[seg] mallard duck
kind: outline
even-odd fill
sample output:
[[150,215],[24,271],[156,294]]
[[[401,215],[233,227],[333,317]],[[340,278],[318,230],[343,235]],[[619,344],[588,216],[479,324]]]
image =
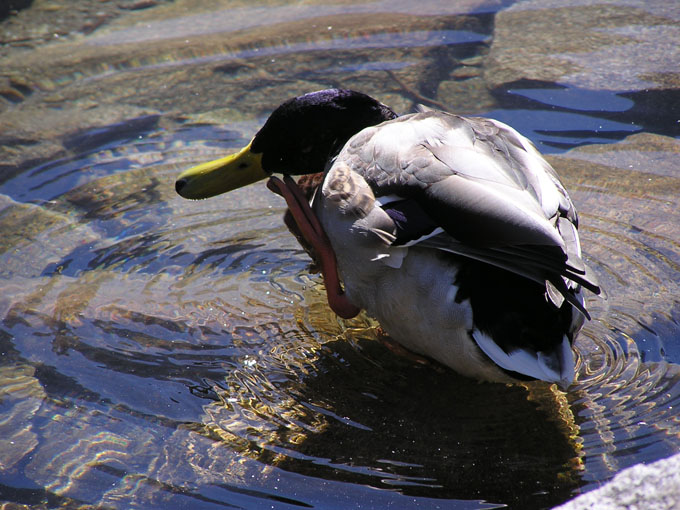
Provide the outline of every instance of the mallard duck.
[[[573,340],[588,316],[581,288],[600,294],[596,279],[582,260],[576,209],[557,175],[529,140],[507,125],[493,119],[465,117],[428,109],[401,116],[368,95],[349,90],[329,89],[294,97],[277,108],[247,146],[233,155],[189,169],[178,176],[176,191],[188,199],[208,198],[269,177],[268,188],[284,197],[298,230],[320,263],[330,307],[342,318],[354,317],[362,309],[378,320],[390,337],[408,350],[440,362],[463,375],[487,381],[512,382],[537,379],[568,386],[574,379]],[[310,201],[290,175],[323,173]]]

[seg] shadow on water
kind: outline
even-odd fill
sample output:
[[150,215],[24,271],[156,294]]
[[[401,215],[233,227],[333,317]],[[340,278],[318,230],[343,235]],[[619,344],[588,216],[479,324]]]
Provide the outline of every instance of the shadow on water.
[[[527,80],[508,84],[492,92],[503,110],[488,114],[500,120],[513,118],[515,125],[523,133],[536,133],[535,137],[539,139],[542,152],[551,153],[589,144],[619,141],[632,134],[643,131],[678,137],[680,133],[680,126],[677,121],[680,111],[680,93],[677,89],[622,92],[603,90],[591,90],[549,82]],[[523,119],[522,111],[526,111],[527,126],[517,125],[517,119]],[[536,117],[542,118],[537,131]]]
[[257,454],[260,459],[269,459],[279,467],[309,476],[396,491],[406,496],[496,502],[517,505],[521,507],[554,504],[565,499],[581,484],[578,448],[567,416],[566,401],[546,388],[533,388],[528,394],[525,388],[480,384],[458,377],[447,370],[416,366],[393,357],[374,341],[358,341],[358,352],[345,342],[333,342],[325,346],[325,353],[314,366],[317,372],[288,390],[304,408],[307,421],[324,423],[318,432],[303,437],[284,428],[274,444],[264,444]]
[[[26,107],[36,126],[0,136],[8,160],[0,178],[0,436],[0,500],[50,508],[496,508],[548,508],[607,480],[626,467],[680,452],[680,259],[676,122],[674,89],[626,92],[588,89],[538,80],[511,81],[489,92],[481,75],[494,31],[494,13],[503,2],[461,14],[437,2],[425,3],[416,14],[409,3],[397,2],[392,11],[368,22],[360,14],[386,8],[384,3],[331,6],[314,18],[315,6],[296,13],[281,5],[281,23],[243,29],[232,19],[229,41],[209,39],[204,47],[162,38],[158,26],[197,30],[181,16],[177,26],[148,18],[149,34],[141,28],[117,27],[89,39],[79,67],[67,50],[55,46],[53,63],[35,62],[35,81],[12,76],[0,94],[14,105],[7,120]],[[176,197],[172,184],[179,170],[246,144],[268,111],[292,94],[332,85],[363,89],[405,113],[418,103],[490,115],[518,127],[548,154],[579,208],[585,256],[609,294],[608,300],[589,299],[592,318],[577,341],[579,378],[566,394],[541,383],[513,386],[475,383],[434,364],[423,365],[398,357],[383,346],[377,325],[366,317],[341,322],[328,311],[318,277],[307,275],[308,259],[281,222],[283,203],[260,185],[237,191],[224,199],[192,203]],[[75,126],[54,122],[63,106],[84,114]],[[144,43],[132,52],[111,42],[117,37],[142,37]],[[215,27],[208,12],[189,19]],[[148,83],[171,85],[171,94]]]

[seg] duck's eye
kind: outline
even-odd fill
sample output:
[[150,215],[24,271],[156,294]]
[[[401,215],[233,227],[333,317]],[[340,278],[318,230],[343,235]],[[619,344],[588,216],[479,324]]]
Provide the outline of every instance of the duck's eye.
[[237,167],[240,170],[246,169],[249,166],[247,162],[240,162]]

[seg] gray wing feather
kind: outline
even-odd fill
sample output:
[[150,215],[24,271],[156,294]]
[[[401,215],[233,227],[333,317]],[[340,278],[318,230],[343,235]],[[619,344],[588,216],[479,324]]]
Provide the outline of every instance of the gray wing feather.
[[[446,233],[423,240],[423,245],[488,262],[547,285],[546,293],[553,302],[559,301],[558,293],[571,302],[575,301],[564,279],[580,284],[599,294],[597,283],[581,259],[575,208],[555,172],[528,140],[506,125],[489,119],[465,118],[441,112],[429,111],[405,116],[365,130],[354,136],[337,157],[363,177],[378,198],[391,194],[414,200]],[[574,303],[580,310],[585,311],[580,303]]]

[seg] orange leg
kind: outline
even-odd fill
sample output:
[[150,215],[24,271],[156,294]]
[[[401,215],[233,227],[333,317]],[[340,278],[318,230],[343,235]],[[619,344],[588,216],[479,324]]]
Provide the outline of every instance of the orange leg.
[[350,303],[341,287],[337,271],[337,263],[335,255],[329,240],[302,191],[290,176],[284,175],[284,181],[272,176],[267,183],[267,187],[273,192],[284,198],[303,237],[313,247],[321,262],[321,270],[325,283],[329,306],[339,316],[346,319],[355,317],[361,309]]

